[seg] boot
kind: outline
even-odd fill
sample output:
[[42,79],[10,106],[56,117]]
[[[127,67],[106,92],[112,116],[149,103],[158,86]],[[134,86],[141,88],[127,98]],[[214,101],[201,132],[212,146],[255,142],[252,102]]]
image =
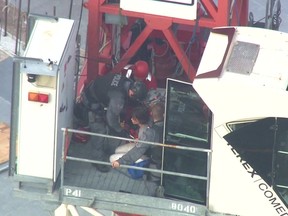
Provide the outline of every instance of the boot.
[[111,167],[109,165],[97,164],[93,163],[92,166],[93,166],[99,171],[105,173],[110,171]]

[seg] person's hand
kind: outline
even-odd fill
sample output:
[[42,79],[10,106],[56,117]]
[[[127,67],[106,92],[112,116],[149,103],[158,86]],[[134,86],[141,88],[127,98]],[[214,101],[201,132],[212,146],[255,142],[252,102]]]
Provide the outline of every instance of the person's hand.
[[121,121],[123,122],[120,122],[120,126],[122,129],[126,129],[126,125],[125,121]]
[[79,96],[77,96],[75,101],[77,102],[75,103],[81,103],[82,102],[82,98],[81,95]]
[[120,164],[117,160],[112,162],[112,167],[115,168],[119,168],[120,166]]

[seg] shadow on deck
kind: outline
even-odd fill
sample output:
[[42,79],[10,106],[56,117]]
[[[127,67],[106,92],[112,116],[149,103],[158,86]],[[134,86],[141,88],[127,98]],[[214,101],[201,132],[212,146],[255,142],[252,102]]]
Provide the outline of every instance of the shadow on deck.
[[[67,160],[65,164],[64,170],[64,185],[87,188],[91,189],[111,191],[129,193],[141,195],[151,196],[155,196],[155,192],[158,186],[155,182],[146,180],[147,175],[145,175],[140,179],[132,179],[128,172],[127,168],[110,169],[110,171],[106,173],[98,171],[90,162],[84,162],[69,160]],[[83,144],[72,142],[69,147],[68,156],[91,160],[95,160],[90,152],[93,152],[93,145],[90,140],[90,142]]]

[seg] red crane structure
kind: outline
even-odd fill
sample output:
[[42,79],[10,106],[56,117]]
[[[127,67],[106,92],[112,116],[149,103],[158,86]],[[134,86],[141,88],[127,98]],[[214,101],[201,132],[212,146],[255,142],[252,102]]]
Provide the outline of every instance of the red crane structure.
[[[112,25],[104,21],[105,16],[119,16],[128,20],[128,25],[121,25],[121,36],[126,35],[125,32],[129,31],[132,23],[141,18],[146,23],[145,27],[127,50],[122,50],[119,58],[117,64],[113,67],[112,71],[116,72],[121,70],[137,52],[141,46],[148,38],[155,37],[161,37],[167,41],[171,50],[177,58],[189,80],[193,81],[197,69],[197,65],[200,60],[200,55],[195,60],[195,55],[185,52],[185,46],[187,46],[194,31],[198,33],[203,29],[208,29],[221,26],[247,26],[248,22],[248,6],[249,2],[245,0],[224,0],[216,3],[212,0],[200,0],[197,4],[197,16],[195,20],[190,20],[131,11],[127,11],[120,8],[120,4],[103,0],[88,0],[84,5],[88,10],[87,50],[87,60],[82,73],[82,83],[87,77],[87,81],[91,80],[101,74],[101,64],[111,63],[111,58],[114,54],[111,50],[104,52],[98,52],[101,48],[101,29],[105,29],[107,34],[111,40],[110,50],[116,43],[115,35],[112,34]],[[166,71],[160,71],[162,77],[169,76]],[[191,51],[200,53],[197,49],[204,49],[198,46]],[[177,31],[175,31],[175,25],[177,25]]]

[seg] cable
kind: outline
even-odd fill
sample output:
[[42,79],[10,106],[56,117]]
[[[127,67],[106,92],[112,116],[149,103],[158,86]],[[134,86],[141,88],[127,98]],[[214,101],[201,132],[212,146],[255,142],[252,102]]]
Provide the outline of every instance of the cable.
[[281,4],[280,0],[276,1],[278,2],[274,2],[273,10],[272,21],[272,29],[274,30],[278,30],[280,25],[282,21],[281,16],[280,18],[281,10]]
[[[189,41],[188,45],[184,53],[187,54],[189,51],[189,57],[192,57],[190,56],[191,54],[191,50],[192,46],[196,40],[196,34],[199,22],[200,17],[199,16],[196,20],[196,24],[194,26],[191,38]],[[178,61],[177,67],[176,65],[175,73],[171,76],[175,77],[180,76],[183,72],[183,70],[182,63],[181,63],[184,57],[183,55],[180,61]],[[181,68],[181,72],[180,70]]]
[[82,0],[81,3],[81,8],[79,18],[78,26],[77,31],[77,36],[79,34],[80,24],[82,20],[82,16],[83,10],[84,0]]

